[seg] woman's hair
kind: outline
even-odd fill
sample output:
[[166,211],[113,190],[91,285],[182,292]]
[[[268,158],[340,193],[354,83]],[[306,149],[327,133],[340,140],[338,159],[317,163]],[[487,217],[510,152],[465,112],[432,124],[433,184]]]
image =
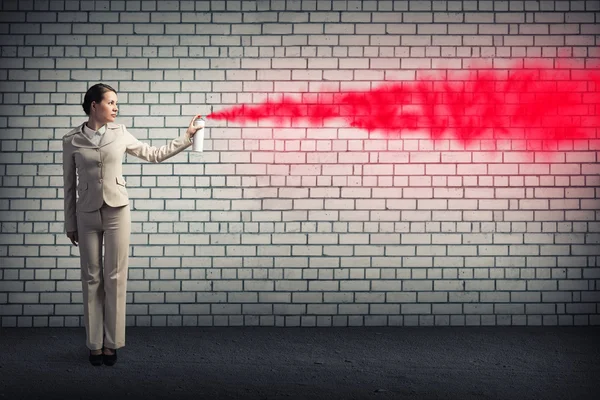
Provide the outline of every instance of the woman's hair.
[[91,104],[93,102],[99,103],[103,100],[104,93],[111,91],[117,93],[115,89],[110,86],[106,84],[98,83],[100,84],[96,84],[89,88],[84,97],[84,101],[82,105],[86,115],[90,116]]

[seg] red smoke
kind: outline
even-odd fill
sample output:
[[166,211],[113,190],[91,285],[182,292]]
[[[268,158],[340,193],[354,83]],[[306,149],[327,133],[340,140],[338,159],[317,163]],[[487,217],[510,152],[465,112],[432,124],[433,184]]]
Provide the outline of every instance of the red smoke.
[[595,131],[600,125],[600,74],[598,69],[554,69],[537,67],[528,69],[490,70],[470,70],[467,77],[454,80],[442,78],[384,84],[368,91],[357,91],[334,93],[307,93],[297,97],[285,95],[275,100],[271,99],[261,104],[236,106],[209,114],[208,118],[243,123],[254,121],[271,120],[283,127],[303,121],[314,127],[323,126],[326,120],[340,118],[350,126],[372,131],[379,131],[389,137],[399,137],[406,131],[422,130],[427,132],[432,140],[441,139],[446,132],[464,144],[480,139],[503,139],[526,140],[528,150],[554,150],[561,141],[596,137]]

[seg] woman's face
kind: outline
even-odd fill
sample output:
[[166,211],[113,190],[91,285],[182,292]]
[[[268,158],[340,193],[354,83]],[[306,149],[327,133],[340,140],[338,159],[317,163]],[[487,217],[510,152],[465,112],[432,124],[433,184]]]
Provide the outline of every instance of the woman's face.
[[92,102],[91,109],[91,116],[96,120],[102,124],[109,122],[114,122],[116,118],[118,110],[117,104],[118,100],[116,93],[109,91],[104,93],[102,101],[100,103]]

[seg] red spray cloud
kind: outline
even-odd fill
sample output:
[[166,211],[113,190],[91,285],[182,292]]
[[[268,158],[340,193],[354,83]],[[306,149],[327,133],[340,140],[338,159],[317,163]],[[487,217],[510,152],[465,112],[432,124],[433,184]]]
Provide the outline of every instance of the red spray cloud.
[[354,91],[335,93],[306,93],[298,98],[288,95],[268,100],[261,104],[236,106],[210,114],[207,118],[242,123],[254,121],[271,120],[283,127],[304,120],[311,126],[323,126],[326,120],[340,118],[349,126],[380,132],[389,137],[400,137],[404,131],[426,130],[432,140],[440,139],[447,133],[466,145],[477,139],[505,139],[526,140],[528,150],[555,150],[561,141],[592,138],[600,124],[600,74],[598,69],[553,69],[532,66],[528,69],[488,70],[470,70],[467,77],[453,80],[441,77],[385,84],[367,91]]

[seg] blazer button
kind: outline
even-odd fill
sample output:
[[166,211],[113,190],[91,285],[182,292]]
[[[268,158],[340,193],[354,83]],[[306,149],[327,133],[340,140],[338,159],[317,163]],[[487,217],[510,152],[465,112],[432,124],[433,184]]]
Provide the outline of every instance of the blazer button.
[[103,180],[101,179],[99,179],[99,183],[102,183]]
[[99,167],[102,167],[102,163],[100,161],[98,164]]

